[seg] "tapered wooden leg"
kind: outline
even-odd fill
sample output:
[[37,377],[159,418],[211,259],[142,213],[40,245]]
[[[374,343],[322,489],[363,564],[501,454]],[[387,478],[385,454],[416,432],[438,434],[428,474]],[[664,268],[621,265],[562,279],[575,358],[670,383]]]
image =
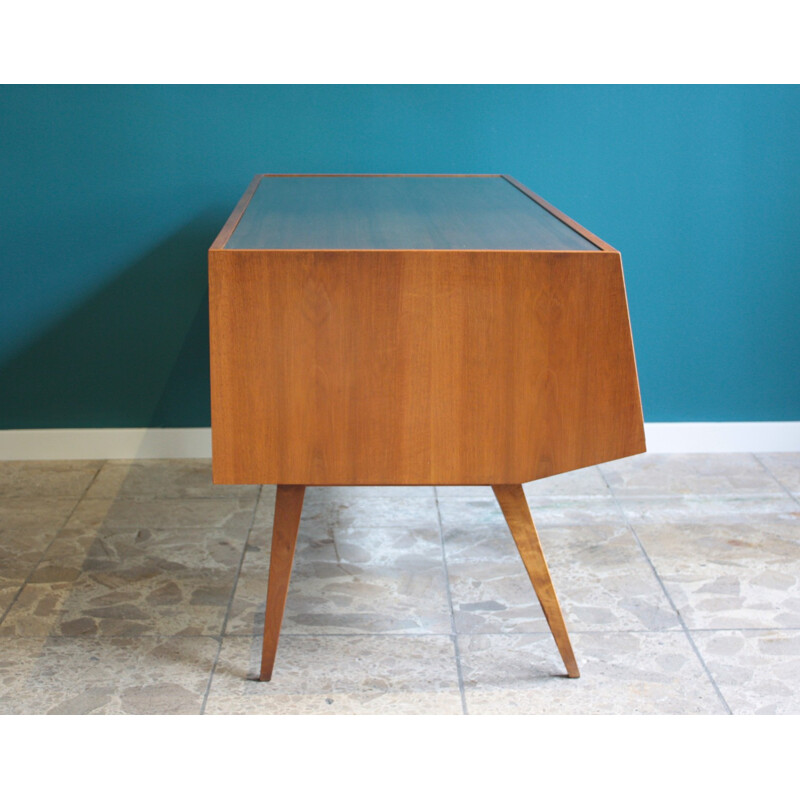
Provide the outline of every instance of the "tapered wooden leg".
[[496,485],[492,487],[517,546],[567,671],[568,677],[579,678],[579,672],[563,617],[539,540],[522,487],[519,483],[510,485]]
[[305,490],[305,486],[299,485],[277,485],[269,573],[260,680],[267,681],[271,679],[289,584]]

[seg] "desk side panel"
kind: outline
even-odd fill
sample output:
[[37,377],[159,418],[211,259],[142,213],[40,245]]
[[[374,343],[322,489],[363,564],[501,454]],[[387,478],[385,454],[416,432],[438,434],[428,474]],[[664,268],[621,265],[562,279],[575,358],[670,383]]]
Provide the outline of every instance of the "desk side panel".
[[642,419],[620,259],[618,253],[350,252],[221,251],[210,254],[212,421],[214,480],[223,483],[360,484],[482,484],[519,483],[644,451]]
[[499,257],[469,259],[468,265],[444,260],[434,272],[435,320],[432,330],[432,448],[437,484],[484,483],[520,483],[643,452],[645,448],[642,414],[620,255],[616,252],[599,253],[561,253],[503,254]]
[[413,259],[398,258],[396,254],[226,251],[212,254],[210,265],[212,424],[214,480],[225,483],[382,484],[427,482],[431,474],[431,340],[429,330],[433,307],[432,273]]

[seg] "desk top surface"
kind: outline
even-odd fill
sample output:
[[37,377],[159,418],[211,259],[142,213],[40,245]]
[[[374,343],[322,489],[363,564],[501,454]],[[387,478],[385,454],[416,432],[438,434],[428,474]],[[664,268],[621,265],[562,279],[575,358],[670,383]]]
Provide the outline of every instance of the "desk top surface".
[[263,176],[225,246],[227,250],[474,250],[597,251],[599,247],[503,176]]

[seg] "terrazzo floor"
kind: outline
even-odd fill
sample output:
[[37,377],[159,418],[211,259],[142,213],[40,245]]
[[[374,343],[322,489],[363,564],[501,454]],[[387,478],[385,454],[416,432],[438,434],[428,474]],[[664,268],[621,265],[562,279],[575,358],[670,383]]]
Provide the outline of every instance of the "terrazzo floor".
[[273,682],[254,681],[258,669],[275,487],[213,487],[208,460],[0,462],[0,714],[318,714],[547,714],[701,714],[800,713],[800,453],[773,454],[643,455],[529,484],[525,488],[567,621],[583,677],[569,681],[492,491],[483,487],[308,488]]

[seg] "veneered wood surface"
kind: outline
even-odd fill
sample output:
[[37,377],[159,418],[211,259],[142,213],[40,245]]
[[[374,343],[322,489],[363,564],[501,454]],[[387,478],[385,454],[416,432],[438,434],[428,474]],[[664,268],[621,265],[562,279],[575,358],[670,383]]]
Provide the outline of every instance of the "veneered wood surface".
[[565,666],[569,678],[578,678],[580,673],[574,654],[566,626],[536,529],[534,525],[522,486],[516,485],[496,485],[492,487],[515,542]]
[[210,254],[211,373],[214,480],[219,483],[320,484],[514,484],[642,452],[645,440],[620,257],[617,252],[339,251],[330,252],[213,250]]
[[595,250],[599,247],[511,181],[501,176],[263,176],[225,247],[231,249],[356,250],[415,249],[470,250]]
[[271,679],[290,579],[305,490],[305,486],[279,485],[276,490],[276,498],[271,547],[271,551],[260,675],[260,680],[267,681]]

